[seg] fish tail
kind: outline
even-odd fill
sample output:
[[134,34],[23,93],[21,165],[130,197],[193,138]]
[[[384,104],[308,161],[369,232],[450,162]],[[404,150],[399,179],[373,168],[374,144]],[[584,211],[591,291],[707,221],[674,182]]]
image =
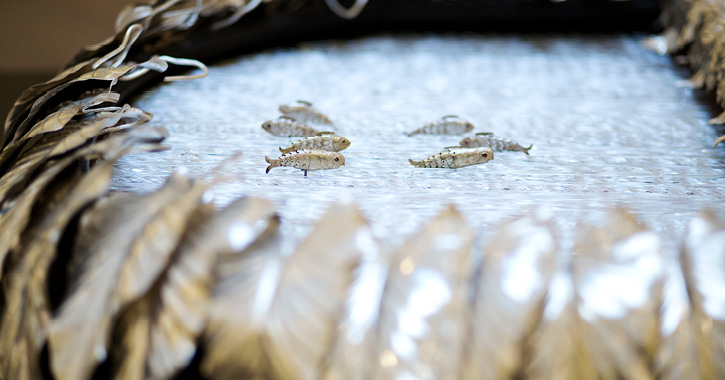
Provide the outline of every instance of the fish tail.
[[279,147],[279,149],[282,154],[286,154],[292,151],[294,149],[292,148],[288,148],[282,149],[284,148]]
[[415,161],[411,159],[409,159],[410,164],[417,167],[420,167],[421,161]]
[[266,169],[266,173],[270,173],[269,172],[272,168],[277,166],[275,160],[270,159],[270,158],[265,156],[265,161],[270,164]]
[[523,148],[524,153],[527,155],[529,155],[528,151],[529,153],[529,151],[533,146],[533,144],[532,144],[527,148]]

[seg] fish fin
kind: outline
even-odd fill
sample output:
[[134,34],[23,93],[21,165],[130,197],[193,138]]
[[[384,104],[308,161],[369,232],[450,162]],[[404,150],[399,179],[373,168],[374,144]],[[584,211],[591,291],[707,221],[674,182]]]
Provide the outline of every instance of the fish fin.
[[474,134],[477,136],[491,136],[495,133],[491,132],[478,132]]
[[323,131],[318,133],[318,136],[329,135],[335,135],[335,132],[329,131]]
[[270,173],[268,172],[275,166],[271,159],[270,158],[265,156],[265,161],[270,164],[266,169],[266,173]]
[[533,144],[532,144],[527,148],[523,148],[524,153],[527,155],[529,155],[528,151],[533,147]]
[[447,150],[459,148],[465,148],[461,146],[448,146],[443,148]]
[[714,118],[710,119],[708,123],[712,125],[720,125],[725,124],[725,111]]
[[725,141],[725,134],[714,141],[713,148],[714,148],[723,141]]
[[289,120],[295,122],[296,122],[296,119],[286,115],[282,115],[278,117],[280,118],[278,119],[284,119]]
[[306,105],[310,107],[313,105],[311,102],[303,100],[297,100],[296,102],[300,104],[302,104]]
[[447,116],[443,116],[442,119],[448,119],[453,118],[460,119],[460,117],[456,115],[445,115]]

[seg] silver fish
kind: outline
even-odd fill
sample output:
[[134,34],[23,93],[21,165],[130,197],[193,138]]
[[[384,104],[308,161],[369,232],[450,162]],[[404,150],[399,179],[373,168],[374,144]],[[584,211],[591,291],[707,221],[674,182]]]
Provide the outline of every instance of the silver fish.
[[412,136],[418,134],[431,134],[454,135],[458,135],[472,131],[475,127],[470,123],[454,115],[447,115],[438,120],[428,124],[412,132],[405,134],[408,136]]
[[276,120],[270,120],[263,123],[262,128],[266,131],[275,136],[288,137],[310,137],[320,135],[319,131],[309,126],[299,122],[292,118],[286,116],[282,116]]
[[266,170],[267,174],[273,167],[292,167],[303,170],[306,177],[308,171],[313,170],[335,169],[345,164],[345,159],[343,155],[339,153],[313,149],[301,149],[284,154],[277,159],[272,159],[265,157],[266,162],[270,164]]
[[303,123],[311,123],[318,124],[333,125],[332,121],[325,115],[313,107],[312,103],[303,100],[299,100],[293,105],[280,105],[279,109],[284,115],[295,119]]
[[280,147],[279,150],[284,154],[300,149],[310,148],[314,149],[318,149],[326,151],[338,152],[347,148],[350,144],[349,139],[335,134],[331,132],[321,132],[319,136],[309,137],[294,142],[288,147],[284,149]]
[[479,147],[489,147],[496,151],[518,151],[523,152],[527,155],[529,155],[528,151],[533,147],[533,144],[526,148],[508,139],[495,136],[490,132],[482,132],[470,137],[466,137],[459,142],[461,146],[470,148]]
[[420,161],[416,161],[409,159],[410,164],[417,167],[426,168],[450,168],[454,169],[472,165],[483,164],[493,159],[494,157],[492,149],[487,147],[472,148],[454,147],[449,147],[445,150]]

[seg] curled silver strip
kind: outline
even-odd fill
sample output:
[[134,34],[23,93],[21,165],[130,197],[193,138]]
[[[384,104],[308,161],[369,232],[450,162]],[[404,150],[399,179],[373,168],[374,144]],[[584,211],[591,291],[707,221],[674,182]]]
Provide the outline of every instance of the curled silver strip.
[[336,0],[325,0],[326,3],[329,9],[335,13],[338,16],[342,18],[351,20],[356,18],[363,10],[367,4],[368,0],[356,0],[354,4],[348,9],[343,6]]

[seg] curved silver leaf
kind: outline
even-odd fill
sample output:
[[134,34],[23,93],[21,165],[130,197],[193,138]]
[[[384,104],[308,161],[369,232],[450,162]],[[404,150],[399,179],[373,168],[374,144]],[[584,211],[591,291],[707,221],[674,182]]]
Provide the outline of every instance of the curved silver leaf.
[[697,332],[698,328],[689,304],[688,292],[684,277],[679,264],[675,259],[666,261],[666,280],[663,290],[663,302],[661,311],[660,328],[661,340],[654,364],[656,374],[663,380],[679,380],[698,379],[715,380],[711,372],[707,373],[701,370],[700,360],[710,353],[699,355],[697,342],[703,337]]
[[175,250],[191,214],[198,206],[207,186],[195,183],[180,175],[173,175],[161,189],[150,194],[140,195],[116,193],[101,201],[81,219],[81,230],[76,249],[78,256],[76,260],[81,269],[75,276],[73,290],[52,322],[49,338],[51,368],[57,379],[87,379],[96,364],[106,359],[111,324],[122,308],[145,294],[167,264],[170,256]]
[[577,309],[584,323],[582,334],[587,340],[587,348],[591,351],[599,378],[612,378],[619,376],[629,379],[654,379],[653,363],[658,349],[660,336],[659,318],[664,280],[663,246],[659,237],[645,226],[638,223],[633,215],[621,209],[616,209],[611,212],[608,226],[585,229],[575,245],[572,269],[577,298]]
[[519,218],[505,224],[498,228],[485,248],[480,276],[477,286],[470,339],[464,378],[471,379],[508,379],[522,376],[526,362],[531,356],[531,338],[538,328],[542,319],[550,279],[556,267],[557,240],[550,222],[543,217],[529,216]]
[[[4,147],[0,153],[0,167],[5,166],[14,155],[20,150],[25,148],[31,138],[47,133],[60,130],[70,123],[72,118],[84,112],[85,109],[104,102],[116,102],[120,94],[105,91],[100,93],[93,93],[76,101],[62,107],[34,125],[29,132],[18,138],[19,129],[16,133],[16,137],[13,142]],[[37,141],[37,138],[32,141]]]
[[80,147],[97,136],[106,129],[113,127],[122,120],[128,118],[135,119],[138,115],[137,109],[131,108],[125,108],[116,112],[104,112],[89,120],[81,122],[76,122],[66,125],[64,129],[37,137],[37,143],[26,145],[20,157],[0,179],[0,203],[4,201],[16,191],[24,186],[37,169],[53,157],[60,156]]
[[33,103],[43,94],[58,86],[62,85],[70,81],[91,70],[91,67],[96,59],[93,59],[78,63],[64,70],[49,80],[32,86],[24,91],[16,101],[13,106],[9,111],[4,125],[3,138],[6,145],[9,138],[14,135],[22,116],[31,108]]
[[706,211],[691,221],[680,258],[682,269],[687,287],[692,313],[691,321],[693,337],[697,348],[698,363],[703,380],[720,379],[725,377],[725,348],[722,343],[725,339],[725,270],[725,222],[721,220],[711,211]]
[[117,34],[124,33],[131,24],[136,23],[151,16],[153,9],[151,5],[143,4],[128,4],[118,14],[115,21],[115,31]]
[[[28,111],[28,114],[20,124],[12,131],[6,122],[6,135],[12,133],[16,130],[25,130],[28,126],[28,124],[34,121],[37,114],[49,100],[55,96],[61,91],[77,83],[93,80],[105,81],[110,82],[109,89],[117,82],[119,78],[138,68],[146,68],[162,72],[166,70],[167,65],[164,61],[154,58],[138,64],[130,64],[117,67],[99,68],[82,74],[51,88],[45,92],[33,102]],[[8,123],[12,119],[8,117]]]
[[215,287],[209,323],[205,336],[207,349],[201,368],[206,377],[217,379],[257,378],[292,379],[316,379],[319,375],[319,365],[330,347],[344,306],[344,299],[361,256],[368,247],[361,246],[359,236],[369,233],[369,225],[354,205],[334,205],[321,218],[312,232],[289,257],[281,252],[282,238],[277,234],[253,244],[243,256],[238,259],[237,270],[220,277]]
[[91,107],[104,103],[116,103],[120,97],[119,93],[103,91],[103,92],[86,97],[62,107],[57,111],[53,112],[37,123],[26,133],[20,130],[16,131],[15,139],[17,143],[21,139],[27,139],[50,132],[58,131],[68,124],[72,118],[84,112]]
[[594,366],[594,359],[593,354],[588,348],[590,336],[586,334],[585,323],[578,314],[575,294],[571,275],[568,271],[560,270],[552,276],[548,294],[548,299],[544,314],[544,318],[538,330],[532,336],[531,343],[533,352],[525,371],[528,378],[546,380],[600,380]]
[[345,305],[345,312],[338,325],[338,331],[337,338],[323,361],[320,377],[327,380],[339,379],[352,380],[365,380],[371,365],[376,360],[371,356],[376,340],[376,327],[378,322],[383,292],[389,270],[389,264],[387,258],[381,255],[379,242],[372,236],[370,229],[364,229],[359,231],[357,238],[357,243],[363,253],[362,259],[355,273]]
[[31,216],[31,209],[36,202],[38,198],[50,183],[64,170],[73,162],[78,158],[74,156],[69,156],[58,161],[47,169],[29,184],[15,200],[6,212],[0,213],[0,280],[4,271],[4,267],[5,259],[9,252],[17,248],[20,243],[21,235],[27,226]]
[[[3,316],[0,331],[0,348],[5,378],[30,379],[39,378],[40,374],[37,366],[40,360],[40,353],[45,342],[50,316],[50,310],[46,284],[49,268],[56,256],[57,246],[64,230],[71,218],[83,207],[106,193],[111,180],[113,162],[105,162],[96,166],[87,175],[78,175],[64,185],[68,192],[61,199],[32,230],[29,235],[24,237],[27,241],[23,254],[13,271],[5,280],[7,311]],[[24,363],[31,367],[25,369],[16,367]],[[26,359],[19,360],[18,356],[22,356]]]
[[226,256],[240,253],[249,243],[250,238],[262,234],[272,225],[276,226],[277,217],[270,202],[254,198],[243,198],[233,203],[219,213],[212,204],[199,207],[191,220],[170,265],[145,297],[131,305],[120,318],[118,335],[124,337],[116,349],[121,350],[119,371],[115,374],[117,379],[168,379],[189,363],[196,352],[196,341],[205,326],[215,265],[219,256]]
[[474,233],[463,217],[453,206],[449,206],[410,239],[399,249],[391,266],[379,308],[376,339],[371,356],[360,358],[368,368],[367,379],[429,378],[434,379],[459,379],[466,328],[468,302],[470,295],[468,280],[471,273],[471,255]]
[[[157,140],[164,137],[159,135],[164,131],[156,128],[139,128],[137,134],[136,132],[104,140],[78,150],[69,155],[55,161],[27,185],[17,197],[10,202],[10,206],[6,212],[0,213],[0,276],[4,271],[3,267],[7,254],[16,248],[20,242],[20,237],[30,221],[32,209],[39,198],[53,180],[71,164],[79,159],[91,160],[101,158],[109,160],[114,160],[121,156],[128,147],[138,143],[147,142],[148,138],[155,136]],[[156,145],[152,144],[148,148],[153,149]]]

